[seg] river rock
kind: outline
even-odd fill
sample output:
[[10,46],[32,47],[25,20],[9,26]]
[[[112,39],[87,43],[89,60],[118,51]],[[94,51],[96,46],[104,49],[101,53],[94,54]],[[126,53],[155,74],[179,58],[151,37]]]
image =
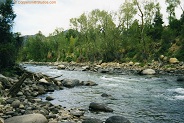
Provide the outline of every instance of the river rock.
[[11,86],[11,84],[8,78],[1,74],[0,75],[0,81],[3,87],[9,89]]
[[102,68],[98,69],[98,72],[101,73],[108,73],[110,71],[107,69],[103,69]]
[[46,118],[46,117],[41,114],[29,114],[27,115],[17,116],[10,118],[9,118],[5,120],[5,123],[48,123],[47,119]]
[[47,95],[46,100],[50,101],[55,99],[54,98],[50,96],[48,96]]
[[111,95],[104,93],[100,96],[105,97],[110,97]]
[[155,70],[151,69],[146,69],[140,72],[142,73],[140,74],[145,75],[152,75],[156,74]]
[[184,76],[181,76],[177,78],[177,81],[184,81]]
[[69,88],[71,88],[79,85],[80,82],[78,82],[80,81],[76,79],[72,80],[68,79],[64,79],[62,82],[63,86]]
[[96,103],[92,102],[91,104],[90,102],[89,110],[94,111],[98,111],[109,112],[113,112],[113,109],[112,109],[108,107],[104,104],[100,103]]
[[87,118],[89,119],[85,119],[82,123],[102,123],[104,122],[98,119],[92,118]]
[[82,71],[86,71],[90,69],[90,67],[88,66],[83,66],[82,69]]
[[85,112],[84,111],[76,110],[72,110],[71,109],[70,114],[77,117],[83,116]]
[[19,107],[21,103],[19,100],[16,100],[12,102],[11,106],[14,108],[19,108]]
[[172,64],[179,63],[179,60],[176,58],[170,58],[169,60],[169,64],[170,63]]
[[4,121],[1,117],[0,119],[0,123],[4,123]]
[[94,83],[96,82],[90,81],[82,81],[82,85],[87,86],[95,86],[99,84]]
[[43,84],[49,85],[49,82],[44,78],[43,78],[39,80],[40,84],[42,84],[45,85]]
[[129,120],[124,117],[120,116],[112,116],[108,118],[105,122],[106,123],[131,123]]
[[66,68],[66,66],[64,65],[58,65],[58,70],[62,70]]

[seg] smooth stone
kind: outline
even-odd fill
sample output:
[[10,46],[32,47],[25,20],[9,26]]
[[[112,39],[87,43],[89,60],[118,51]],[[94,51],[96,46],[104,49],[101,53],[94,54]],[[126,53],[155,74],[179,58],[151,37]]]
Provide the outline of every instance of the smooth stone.
[[82,85],[87,86],[95,86],[99,84],[94,83],[96,82],[90,81],[84,81],[83,80]]
[[45,118],[46,117],[41,114],[29,114],[27,115],[17,116],[10,118],[6,119],[5,122],[6,123],[48,123],[47,119]]
[[142,71],[141,74],[144,75],[152,75],[156,74],[155,70],[151,69],[146,69]]
[[104,104],[100,103],[96,103],[92,102],[93,103],[90,103],[89,109],[93,111],[98,111],[109,112],[113,112],[113,109],[112,109],[108,107]]
[[11,106],[14,108],[19,108],[19,107],[21,103],[19,100],[16,100],[12,102]]
[[50,101],[55,99],[54,98],[50,96],[48,96],[47,95],[46,100]]

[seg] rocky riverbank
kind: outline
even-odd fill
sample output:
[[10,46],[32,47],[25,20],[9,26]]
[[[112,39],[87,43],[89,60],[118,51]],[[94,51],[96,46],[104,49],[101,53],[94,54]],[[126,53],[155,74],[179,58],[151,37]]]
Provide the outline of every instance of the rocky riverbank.
[[[8,94],[11,89],[12,85],[15,85],[21,77],[19,76],[11,77],[6,77],[1,74],[0,75],[0,85],[1,95],[4,95],[1,97],[0,104],[0,123],[32,123],[30,122],[39,123],[89,123],[93,122],[97,123],[101,123],[104,122],[98,119],[88,118],[84,117],[84,113],[87,111],[83,109],[66,109],[66,108],[59,105],[56,106],[49,102],[55,98],[48,96],[44,99],[48,101],[44,101],[37,97],[39,96],[47,93],[51,93],[56,90],[61,90],[65,88],[65,87],[70,88],[77,86],[96,86],[98,85],[94,82],[90,81],[81,81],[74,79],[67,79],[59,80],[44,78],[40,78],[45,76],[41,75],[37,75],[37,76],[41,76],[39,79],[34,76],[30,76],[26,78],[22,85],[20,90],[15,96],[15,97],[8,96]],[[88,105],[90,109],[93,109],[93,111],[101,111],[105,112],[109,111],[113,111],[114,110],[109,108],[104,104],[92,103]],[[122,117],[123,120],[127,120],[128,121],[126,118]]]
[[[75,79],[75,78],[71,80],[67,78],[62,80],[47,79],[43,77],[38,79],[34,79],[34,76],[27,78],[22,85],[20,91],[13,97],[7,96],[8,92],[12,86],[20,79],[20,76],[10,77],[12,78],[6,77],[0,74],[0,90],[1,95],[4,95],[0,99],[0,122],[4,123],[3,118],[5,121],[5,123],[13,123],[19,119],[28,119],[25,117],[33,117],[30,119],[36,123],[67,123],[89,123],[93,122],[98,123],[102,123],[103,121],[97,119],[89,118],[84,117],[85,109],[67,109],[59,105],[57,106],[50,103],[49,101],[54,99],[52,97],[48,97],[44,98],[48,101],[42,101],[38,96],[48,93],[51,93],[56,90],[60,90],[66,87],[68,88],[72,88],[76,86],[97,86],[96,82],[88,81],[80,81]],[[45,65],[53,66],[51,67],[61,70],[91,71],[95,72],[113,74],[166,74],[175,75],[179,76],[177,80],[180,81],[184,81],[184,76],[183,78],[184,70],[184,64],[181,62],[165,64],[160,65],[158,62],[154,62],[147,64],[143,66],[139,63],[130,62],[128,63],[100,63],[102,62],[96,63],[78,63],[72,62],[68,63],[62,62],[49,63],[35,62],[22,63],[24,64]],[[108,106],[107,108],[104,104],[100,104],[93,102],[89,105],[89,109],[107,112]],[[116,123],[117,119],[121,119],[125,121],[130,122],[125,118],[119,116],[106,121],[106,123],[112,123],[110,122]],[[37,117],[42,117],[43,121],[39,121]],[[112,113],[113,109],[108,110]],[[27,123],[30,121],[24,121]],[[111,120],[115,119],[116,121]]]
[[146,69],[153,69],[155,72],[155,74],[160,74],[165,75],[163,74],[176,75],[183,75],[184,73],[184,62],[179,62],[176,58],[175,60],[168,62],[163,62],[153,61],[150,63],[142,64],[138,62],[119,63],[115,62],[104,63],[100,62],[93,63],[87,62],[89,63],[83,63],[69,62],[71,63],[63,62],[25,62],[22,64],[27,64],[42,65],[46,65],[53,66],[53,68],[55,68],[63,70],[71,70],[71,71],[75,70],[86,71],[90,71],[102,73],[108,73],[113,74],[111,73],[118,74],[124,74],[122,73],[129,74],[138,74],[142,71]]

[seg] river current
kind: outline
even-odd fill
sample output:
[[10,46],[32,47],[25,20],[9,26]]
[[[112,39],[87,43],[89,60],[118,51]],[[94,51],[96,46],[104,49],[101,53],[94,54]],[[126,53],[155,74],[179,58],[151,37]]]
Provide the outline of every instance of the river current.
[[[93,87],[79,86],[70,89],[66,88],[63,90],[56,91],[52,93],[49,93],[40,97],[44,100],[47,95],[51,96],[55,98],[55,100],[51,101],[53,104],[60,105],[68,109],[75,108],[86,109],[85,116],[90,117],[97,118],[103,120],[109,117],[114,115],[118,115],[123,116],[127,118],[133,123],[184,123],[184,83],[180,83],[176,81],[176,76],[161,75],[153,76],[143,76],[123,74],[122,75],[110,74],[106,74],[90,72],[78,71],[70,71],[53,69],[53,67],[47,66],[25,65],[27,70],[38,73],[40,72],[47,75],[55,77],[55,76],[62,75],[58,80],[61,80],[65,78],[72,79],[77,79],[81,81],[85,81],[88,80],[96,82],[98,85]],[[97,113],[88,111],[88,107],[91,102],[103,103],[107,104],[111,108],[115,111],[111,113],[105,113],[101,112]],[[106,97],[100,96],[104,93],[108,94],[112,96]]]

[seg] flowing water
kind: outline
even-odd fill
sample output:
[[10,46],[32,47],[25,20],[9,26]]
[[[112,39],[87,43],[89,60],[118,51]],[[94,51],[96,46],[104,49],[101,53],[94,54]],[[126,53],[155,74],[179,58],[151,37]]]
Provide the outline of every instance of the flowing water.
[[[103,120],[110,116],[117,115],[123,116],[129,119],[133,123],[184,123],[184,83],[180,83],[176,81],[176,76],[161,75],[159,76],[146,76],[130,75],[122,74],[124,75],[106,74],[96,73],[92,72],[74,71],[58,70],[53,68],[49,66],[40,66],[26,65],[26,69],[33,72],[40,72],[47,75],[51,76],[55,76],[62,75],[59,79],[67,78],[72,79],[78,79],[81,81],[90,80],[96,82],[98,86],[89,87],[81,86],[75,87],[70,89],[66,88],[65,89],[46,94],[41,97],[43,99],[49,95],[56,99],[51,102],[54,104],[61,105],[69,109],[74,108],[87,109],[85,116],[90,117],[97,118]],[[104,103],[111,107],[115,111],[112,113],[102,113],[104,112],[97,113],[88,111],[88,107],[91,102]],[[111,95],[110,97],[100,97],[104,93]]]

